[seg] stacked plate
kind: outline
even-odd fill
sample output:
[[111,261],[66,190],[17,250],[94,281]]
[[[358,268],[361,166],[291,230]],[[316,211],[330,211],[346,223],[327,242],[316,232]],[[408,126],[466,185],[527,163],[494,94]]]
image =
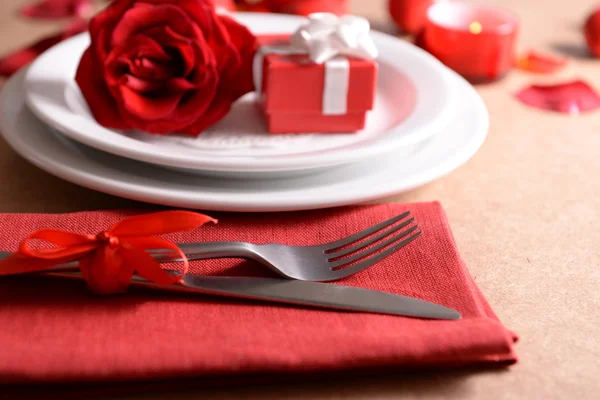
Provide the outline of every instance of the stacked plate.
[[[438,178],[458,167],[472,156],[484,141],[488,128],[488,115],[482,100],[470,85],[427,53],[410,44],[388,35],[373,32],[373,38],[380,51],[380,75],[375,109],[370,113],[366,129],[355,134],[323,134],[269,135],[251,94],[239,100],[225,120],[196,138],[151,135],[141,132],[122,132],[101,127],[93,118],[74,80],[79,58],[90,42],[86,34],[65,41],[43,54],[26,70],[16,75],[4,85],[0,99],[0,129],[8,143],[26,159],[48,172],[79,185],[122,197],[170,206],[209,210],[240,211],[278,211],[322,208],[365,202],[415,188]],[[257,34],[292,33],[304,19],[289,16],[241,13],[235,17]]]

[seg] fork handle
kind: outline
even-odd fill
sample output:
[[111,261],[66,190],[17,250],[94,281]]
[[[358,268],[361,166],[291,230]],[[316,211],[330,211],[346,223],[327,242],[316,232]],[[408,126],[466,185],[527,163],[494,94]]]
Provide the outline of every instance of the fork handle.
[[179,244],[178,247],[185,253],[188,260],[196,260],[220,258],[240,258],[249,259],[260,262],[263,261],[257,251],[257,245],[244,242],[202,242],[200,243],[191,243]]

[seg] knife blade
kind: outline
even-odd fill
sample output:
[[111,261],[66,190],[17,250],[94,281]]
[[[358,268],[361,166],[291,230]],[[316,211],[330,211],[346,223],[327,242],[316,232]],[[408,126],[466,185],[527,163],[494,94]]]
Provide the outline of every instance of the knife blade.
[[188,275],[183,280],[183,286],[191,288],[196,292],[203,292],[207,294],[225,295],[258,300],[265,300],[283,303],[330,309],[385,314],[433,319],[461,319],[461,314],[455,310],[433,303],[410,297],[373,290],[335,284],[282,279],[238,277],[223,277]]
[[[457,310],[415,298],[373,290],[336,284],[271,278],[208,276],[189,274],[182,279],[181,284],[169,285],[159,285],[137,276],[131,281],[133,285],[146,287],[163,291],[191,293],[231,297],[336,310],[382,314],[429,319],[456,320],[461,318],[461,314]],[[49,272],[48,275],[76,278],[81,278],[81,274],[77,272]],[[0,252],[0,259],[6,257],[7,253]]]

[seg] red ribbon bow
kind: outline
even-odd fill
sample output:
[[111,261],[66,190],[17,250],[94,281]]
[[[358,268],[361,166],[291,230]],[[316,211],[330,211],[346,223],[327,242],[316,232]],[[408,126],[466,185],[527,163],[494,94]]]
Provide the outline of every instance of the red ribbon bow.
[[[122,220],[106,231],[95,235],[85,235],[58,230],[37,230],[22,241],[18,251],[0,262],[0,275],[13,275],[39,271],[68,262],[77,261],[83,277],[94,292],[101,294],[112,294],[126,291],[134,273],[150,281],[160,284],[172,284],[178,282],[187,272],[189,265],[185,254],[172,242],[152,236],[186,230],[192,230],[208,222],[218,222],[204,214],[182,211],[168,211],[151,214],[130,217]],[[169,249],[177,253],[183,262],[182,274],[176,276],[171,275],[161,268],[158,262],[145,251],[150,249]],[[34,239],[42,240],[57,246],[51,248],[33,249],[28,242]]]

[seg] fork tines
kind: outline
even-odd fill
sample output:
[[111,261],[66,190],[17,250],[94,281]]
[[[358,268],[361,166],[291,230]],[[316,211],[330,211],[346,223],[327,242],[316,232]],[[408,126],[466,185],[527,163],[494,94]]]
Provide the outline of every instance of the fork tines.
[[[365,265],[371,265],[392,254],[413,241],[422,234],[413,217],[408,218],[410,215],[410,210],[356,234],[332,243],[328,245],[329,249],[325,251],[332,270],[339,270],[347,268],[358,269],[365,268]],[[355,261],[360,263],[352,265]]]

